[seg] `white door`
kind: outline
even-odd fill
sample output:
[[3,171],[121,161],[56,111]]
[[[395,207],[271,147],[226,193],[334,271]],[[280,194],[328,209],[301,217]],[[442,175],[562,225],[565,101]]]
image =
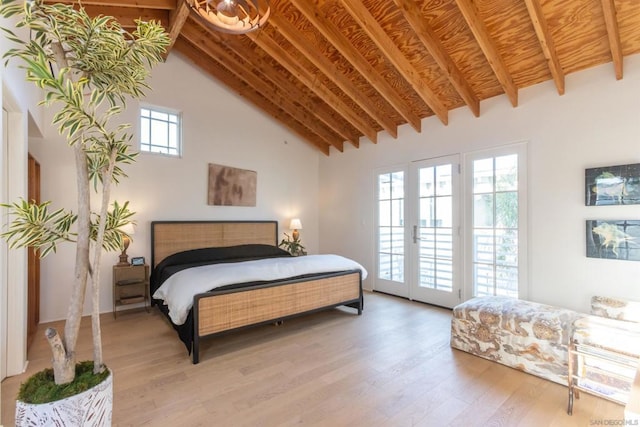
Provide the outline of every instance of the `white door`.
[[460,222],[460,169],[459,155],[419,161],[412,163],[410,170],[410,182],[411,230],[410,253],[411,276],[409,293],[411,299],[446,307],[453,307],[461,301]]
[[405,214],[406,170],[402,167],[377,170],[376,175],[376,202],[377,206],[376,219],[376,276],[374,282],[374,290],[408,298],[410,298],[406,272],[408,263],[406,252],[407,239],[408,233],[406,227]]

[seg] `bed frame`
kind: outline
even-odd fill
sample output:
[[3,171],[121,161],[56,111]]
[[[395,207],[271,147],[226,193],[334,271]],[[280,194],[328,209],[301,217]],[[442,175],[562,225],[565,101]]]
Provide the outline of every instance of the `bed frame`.
[[[235,289],[213,291],[195,295],[193,307],[193,332],[192,355],[194,364],[198,364],[200,342],[202,338],[246,327],[282,321],[288,318],[343,305],[357,309],[358,316],[363,312],[363,298],[361,273],[358,269],[352,271],[328,273],[291,280],[284,280]],[[166,257],[175,253],[192,249],[257,243],[262,244],[277,245],[278,233],[278,225],[276,221],[153,221],[151,225],[151,261],[154,268]]]

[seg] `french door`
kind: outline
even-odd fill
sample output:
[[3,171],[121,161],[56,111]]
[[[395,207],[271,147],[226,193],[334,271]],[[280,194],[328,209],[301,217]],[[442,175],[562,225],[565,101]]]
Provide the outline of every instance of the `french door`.
[[452,307],[460,302],[461,295],[460,288],[461,266],[459,196],[460,191],[459,176],[459,156],[449,156],[411,163],[410,172],[411,194],[410,211],[413,215],[411,219],[410,261],[411,267],[410,298],[445,307]]
[[449,156],[440,158],[414,162],[407,168],[396,168],[378,171],[376,192],[378,208],[377,221],[377,274],[374,286],[376,290],[441,306],[452,307],[460,301],[460,278],[459,195],[459,156]]

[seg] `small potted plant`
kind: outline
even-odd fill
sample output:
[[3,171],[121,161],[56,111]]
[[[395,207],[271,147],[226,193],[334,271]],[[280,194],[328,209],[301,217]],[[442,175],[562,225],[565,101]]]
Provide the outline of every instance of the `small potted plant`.
[[280,242],[279,247],[283,248],[294,256],[306,255],[306,251],[299,238],[292,238],[286,233],[283,234],[287,237]]
[[[130,124],[123,124],[119,116],[125,109],[127,98],[142,98],[150,68],[161,60],[170,40],[160,23],[138,21],[136,29],[131,33],[125,31],[113,17],[101,16],[92,19],[82,7],[62,4],[45,4],[43,0],[27,1],[3,0],[0,6],[0,17],[18,16],[16,27],[28,29],[30,36],[28,41],[22,40],[7,28],[2,28],[6,37],[17,46],[7,51],[4,58],[19,60],[28,81],[38,86],[45,93],[41,105],[58,107],[52,121],[73,151],[76,165],[77,212],[61,209],[49,211],[50,201],[39,205],[23,200],[5,206],[13,220],[2,235],[13,248],[30,246],[39,249],[41,258],[55,251],[60,242],[73,242],[76,247],[74,282],[63,335],[50,327],[45,334],[53,353],[52,370],[44,375],[34,375],[40,383],[31,384],[40,392],[53,378],[52,390],[70,386],[74,396],[41,405],[18,401],[16,411],[16,425],[111,425],[112,375],[103,364],[99,309],[100,260],[103,250],[118,250],[122,245],[123,235],[119,228],[131,222],[133,214],[125,203],[110,202],[111,186],[126,176],[120,166],[133,162],[136,154],[130,151]],[[98,384],[85,391],[72,385],[78,371],[86,368],[86,363],[79,364],[76,360],[76,346],[86,292],[91,294],[92,306],[93,362],[88,363],[89,374]],[[76,402],[73,397],[85,395],[90,397],[97,395],[98,403]],[[99,211],[91,212],[92,188],[99,198]],[[38,393],[24,385],[25,394],[30,397]],[[64,408],[51,409],[58,404]],[[106,398],[101,392],[106,389]]]

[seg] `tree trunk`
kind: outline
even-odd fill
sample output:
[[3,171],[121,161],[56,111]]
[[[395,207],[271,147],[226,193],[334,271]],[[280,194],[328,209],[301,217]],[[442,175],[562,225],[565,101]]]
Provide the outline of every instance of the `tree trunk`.
[[75,378],[75,353],[66,351],[58,333],[54,328],[47,328],[45,335],[51,347],[53,355],[53,367],[55,383],[59,385],[69,383]]
[[[72,381],[75,376],[75,351],[81,320],[89,270],[90,232],[90,191],[87,159],[82,146],[79,143],[73,146],[76,164],[78,203],[77,236],[75,270],[75,275],[65,328],[63,347],[64,351],[53,352],[53,366],[58,365],[65,373],[61,374],[63,378],[56,377],[55,384],[62,384]],[[70,376],[71,380],[67,380]]]
[[94,374],[98,374],[104,370],[102,352],[99,299],[101,257],[109,205],[113,172],[116,165],[117,149],[112,147],[107,169],[102,172],[102,194],[101,209],[98,227],[98,232],[94,249],[94,255],[92,281],[92,319]]

